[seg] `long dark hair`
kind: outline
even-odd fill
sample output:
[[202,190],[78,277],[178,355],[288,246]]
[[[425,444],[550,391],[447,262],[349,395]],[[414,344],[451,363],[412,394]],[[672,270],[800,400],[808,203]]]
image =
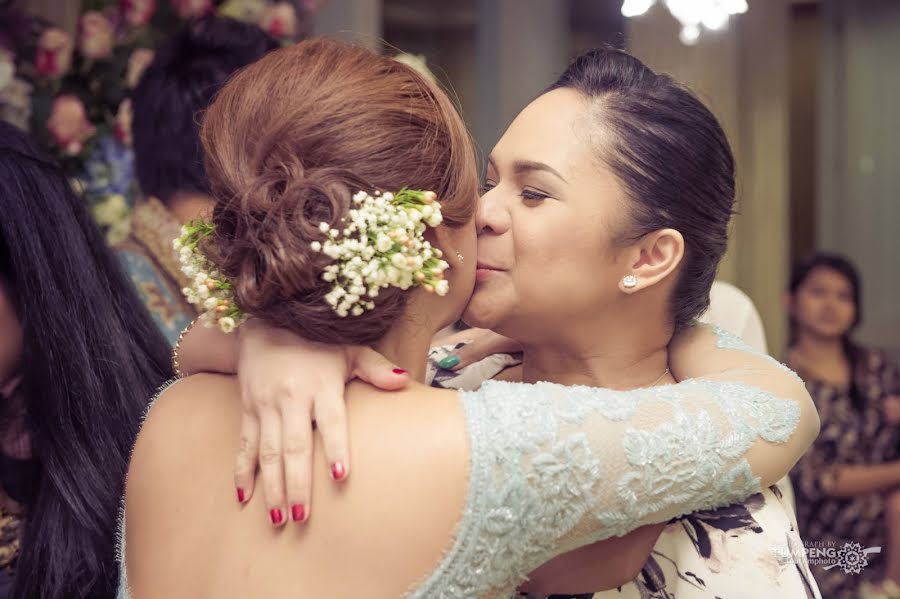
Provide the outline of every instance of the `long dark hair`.
[[[23,331],[22,376],[18,391],[31,444],[33,466],[22,470],[18,481],[4,480],[4,486],[16,486],[28,512],[17,565],[14,596],[23,598],[64,599],[114,596],[118,573],[115,557],[117,515],[130,453],[145,406],[157,386],[172,375],[168,344],[153,323],[88,212],[83,200],[75,195],[58,166],[21,131],[0,122],[0,260]],[[12,402],[3,401],[4,412]]]
[[730,145],[718,120],[691,91],[667,75],[657,74],[632,55],[606,46],[580,54],[547,90],[572,89],[591,99],[591,116],[594,122],[611,132],[597,148],[599,156],[614,173],[629,197],[632,225],[620,241],[630,242],[658,229],[672,228],[681,232],[685,240],[685,253],[677,283],[671,296],[669,309],[676,328],[687,324],[708,309],[710,290],[727,244],[729,223],[733,212],[735,197],[735,165]]
[[[814,270],[821,268],[827,268],[843,276],[850,285],[852,298],[855,309],[855,318],[850,328],[842,337],[842,347],[852,371],[850,392],[851,396],[858,405],[864,400],[860,388],[864,372],[866,353],[852,338],[852,332],[862,323],[862,292],[861,279],[855,266],[845,257],[839,254],[826,252],[817,252],[794,264],[789,281],[789,292],[792,298]],[[792,313],[789,317],[789,347],[797,343],[798,325]]]

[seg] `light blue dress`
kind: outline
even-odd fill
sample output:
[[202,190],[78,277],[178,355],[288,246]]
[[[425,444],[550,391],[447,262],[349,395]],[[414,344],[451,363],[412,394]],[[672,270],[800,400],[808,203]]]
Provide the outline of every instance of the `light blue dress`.
[[[451,546],[432,574],[412,587],[408,598],[487,599],[515,597],[517,588],[529,573],[555,556],[587,544],[625,534],[641,526],[665,521],[691,512],[729,505],[760,491],[760,484],[744,456],[753,443],[761,439],[774,443],[785,442],[796,429],[800,415],[799,404],[746,384],[692,379],[675,385],[623,391],[548,383],[531,384],[488,381],[477,391],[460,393],[470,445],[469,486],[465,508]],[[120,599],[130,599],[124,563],[124,529],[120,548],[121,570]],[[740,347],[735,340],[722,336],[720,347]]]

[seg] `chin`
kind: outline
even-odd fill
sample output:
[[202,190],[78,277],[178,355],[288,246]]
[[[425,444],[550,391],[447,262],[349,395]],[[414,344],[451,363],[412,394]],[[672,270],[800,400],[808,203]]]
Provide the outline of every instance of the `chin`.
[[476,289],[469,301],[462,315],[463,322],[472,327],[487,329],[493,329],[499,325],[506,313],[501,308],[501,302],[493,301],[489,294],[484,292],[480,292]]
[[819,324],[812,328],[820,338],[835,339],[841,338],[849,332],[849,327],[843,326],[837,326],[830,324]]

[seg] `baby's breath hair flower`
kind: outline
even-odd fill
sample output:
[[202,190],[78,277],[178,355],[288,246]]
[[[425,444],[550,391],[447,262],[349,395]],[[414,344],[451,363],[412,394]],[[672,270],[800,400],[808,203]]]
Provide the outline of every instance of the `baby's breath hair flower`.
[[423,238],[426,228],[439,226],[442,221],[441,207],[434,192],[404,189],[395,194],[376,192],[373,196],[362,190],[353,196],[351,208],[344,218],[340,232],[323,221],[318,227],[327,239],[311,242],[311,249],[329,256],[334,262],[325,268],[322,279],[333,284],[332,290],[325,296],[325,300],[340,317],[358,316],[373,308],[380,289],[392,286],[405,290],[420,285],[424,290],[443,296],[449,292],[449,285],[442,275],[449,266],[442,258],[441,250],[433,247]]
[[179,254],[182,272],[192,280],[190,286],[183,288],[182,292],[189,302],[205,310],[200,319],[207,327],[218,326],[224,333],[230,333],[246,319],[246,315],[242,312],[235,302],[233,285],[214,267],[198,248],[200,242],[215,231],[215,225],[201,220],[193,221],[182,227],[181,236],[173,241],[173,247]]

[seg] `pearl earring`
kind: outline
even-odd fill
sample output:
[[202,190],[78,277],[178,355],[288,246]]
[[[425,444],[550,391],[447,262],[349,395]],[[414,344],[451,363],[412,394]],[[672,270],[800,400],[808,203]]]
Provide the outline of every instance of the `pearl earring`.
[[464,262],[464,258],[462,254],[458,252],[456,252],[456,256],[460,264]]
[[622,282],[623,286],[627,289],[632,289],[636,287],[638,282],[636,275],[628,275],[623,278]]

